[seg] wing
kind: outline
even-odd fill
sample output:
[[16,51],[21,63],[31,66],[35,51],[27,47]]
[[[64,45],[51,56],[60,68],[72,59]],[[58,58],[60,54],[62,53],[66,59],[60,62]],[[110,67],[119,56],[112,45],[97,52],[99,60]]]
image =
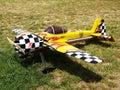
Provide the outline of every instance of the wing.
[[46,44],[48,44],[48,45],[60,52],[65,53],[68,55],[72,56],[79,59],[83,60],[87,62],[94,63],[101,63],[102,61],[102,60],[95,56],[91,56],[91,55],[77,48],[66,43],[65,43],[51,42]]
[[31,33],[27,31],[26,30],[18,29],[13,29],[12,32],[16,33],[18,35],[22,34]]

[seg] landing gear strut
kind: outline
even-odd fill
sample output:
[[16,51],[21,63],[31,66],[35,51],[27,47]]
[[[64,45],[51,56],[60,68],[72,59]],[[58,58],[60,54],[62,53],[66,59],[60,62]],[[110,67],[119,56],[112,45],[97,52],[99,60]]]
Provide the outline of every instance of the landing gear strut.
[[42,73],[46,74],[54,70],[55,69],[57,68],[53,67],[46,67],[46,61],[44,57],[42,52],[39,53],[39,54],[41,58],[42,62],[42,66],[43,64],[41,71]]

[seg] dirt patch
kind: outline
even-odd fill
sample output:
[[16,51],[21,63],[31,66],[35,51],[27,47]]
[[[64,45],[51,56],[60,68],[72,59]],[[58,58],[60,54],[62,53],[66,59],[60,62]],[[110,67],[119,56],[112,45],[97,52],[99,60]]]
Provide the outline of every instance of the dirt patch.
[[54,75],[52,79],[51,80],[52,83],[54,83],[58,84],[62,82],[64,76],[60,73],[62,72],[58,72],[57,69],[54,73]]

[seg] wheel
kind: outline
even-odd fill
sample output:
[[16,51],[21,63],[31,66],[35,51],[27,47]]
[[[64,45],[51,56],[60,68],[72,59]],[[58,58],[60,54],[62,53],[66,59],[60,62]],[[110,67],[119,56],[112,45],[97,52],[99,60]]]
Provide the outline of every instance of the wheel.
[[50,72],[51,72],[57,68],[53,67],[49,68],[51,67],[47,68],[44,68],[40,71],[45,74],[46,74]]

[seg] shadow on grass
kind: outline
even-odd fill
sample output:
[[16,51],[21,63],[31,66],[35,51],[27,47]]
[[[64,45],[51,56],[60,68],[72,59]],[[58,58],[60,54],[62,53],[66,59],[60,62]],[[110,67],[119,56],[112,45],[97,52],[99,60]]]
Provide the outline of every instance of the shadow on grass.
[[62,54],[61,54],[57,52],[58,53],[52,53],[51,56],[49,52],[49,61],[47,62],[51,62],[53,66],[69,73],[75,75],[79,77],[86,82],[89,82],[87,83],[92,82],[97,82],[101,81],[102,77],[94,72],[86,68],[85,68],[80,64],[74,61],[68,57],[66,56],[68,55]]
[[[59,53],[60,52],[54,52],[49,50],[45,52],[44,53],[46,57],[45,58],[47,61],[48,62],[52,64],[54,66],[52,67],[58,68],[71,74],[75,75],[79,77],[86,82],[98,82],[102,80],[102,77],[98,74],[97,74],[94,72],[86,68],[85,68],[80,64],[74,61],[67,56],[67,55]],[[33,64],[36,63],[41,63],[41,59],[39,55],[37,54],[35,54],[35,55],[29,58],[26,59],[28,60],[24,60],[23,62],[20,63],[25,67],[28,67]],[[74,46],[81,48],[85,46],[86,45],[93,44],[102,45],[104,47],[110,47],[111,45],[107,43],[96,41],[97,42],[93,41],[88,42],[90,41],[86,42],[86,44],[81,44],[83,45],[78,44]]]
[[90,40],[92,41],[88,41],[87,40],[86,45],[93,44],[99,45],[103,47],[111,47],[111,44],[105,42],[99,41],[94,41]]
[[[79,77],[83,80],[88,83],[91,82],[97,82],[101,81],[102,77],[94,72],[86,68],[85,68],[80,64],[74,61],[68,57],[67,56],[67,55],[59,53],[60,52],[54,52],[49,50],[45,52],[44,53],[45,57],[46,55],[45,60],[46,58],[47,62],[52,64],[53,66],[54,67],[67,72],[71,74]],[[25,60],[22,62],[21,63],[24,67],[28,67],[35,63],[41,63],[41,59],[40,59],[39,55],[35,54],[34,57],[33,57],[30,59]]]

